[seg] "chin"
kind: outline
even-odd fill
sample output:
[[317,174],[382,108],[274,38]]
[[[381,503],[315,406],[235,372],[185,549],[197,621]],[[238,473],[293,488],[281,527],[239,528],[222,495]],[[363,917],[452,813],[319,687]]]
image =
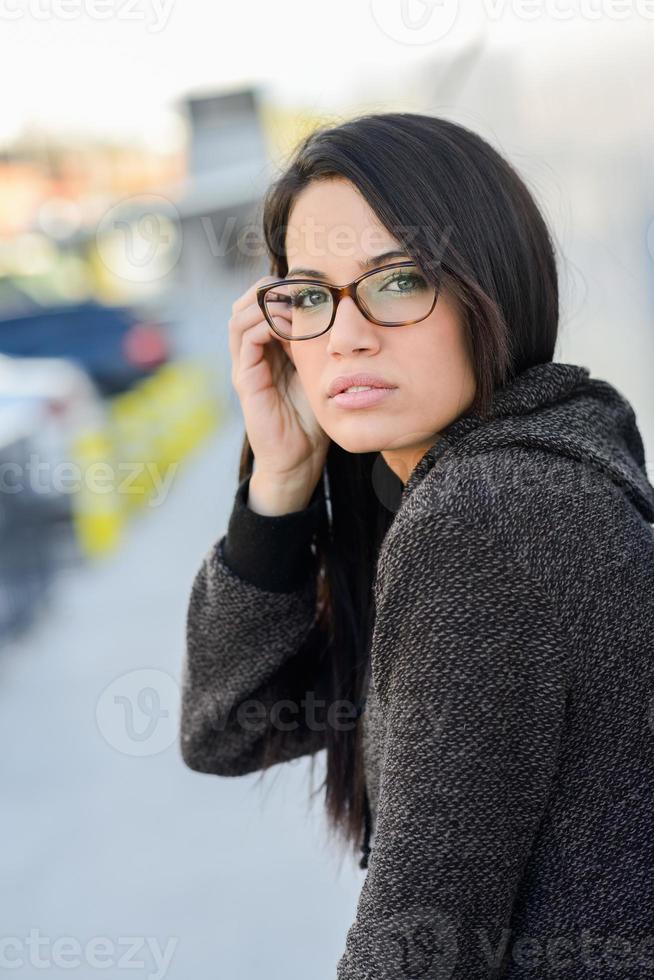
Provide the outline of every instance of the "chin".
[[388,441],[381,435],[372,431],[373,426],[366,427],[365,422],[359,426],[361,431],[356,432],[354,426],[350,432],[344,432],[342,428],[338,433],[333,433],[330,437],[344,450],[351,453],[362,453],[379,452],[386,448]]

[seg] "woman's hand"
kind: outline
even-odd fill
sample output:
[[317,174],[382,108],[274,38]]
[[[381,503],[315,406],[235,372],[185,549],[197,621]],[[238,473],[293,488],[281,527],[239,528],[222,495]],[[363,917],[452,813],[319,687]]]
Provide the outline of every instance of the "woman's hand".
[[[259,493],[265,485],[278,494],[283,494],[289,510],[300,509],[308,503],[322,472],[330,440],[319,424],[310,406],[291,357],[291,342],[285,341],[274,334],[256,301],[256,288],[275,279],[272,275],[258,280],[234,302],[229,323],[229,341],[232,364],[231,380],[240,400],[247,434],[257,465],[250,482],[255,481]],[[287,327],[290,319],[288,311],[281,303],[274,306],[280,310],[274,317],[275,322]]]

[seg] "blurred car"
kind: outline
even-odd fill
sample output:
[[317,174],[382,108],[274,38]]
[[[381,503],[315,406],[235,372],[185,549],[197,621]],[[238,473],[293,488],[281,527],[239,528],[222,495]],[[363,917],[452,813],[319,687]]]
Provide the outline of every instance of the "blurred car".
[[31,454],[35,451],[42,418],[41,406],[33,402],[8,397],[0,401],[0,641],[27,627],[31,622],[41,602],[46,598],[55,570],[55,545],[50,517],[50,501],[34,492],[25,476]]
[[78,362],[92,377],[102,395],[109,396],[127,390],[169,360],[169,346],[164,325],[156,319],[129,306],[107,306],[92,300],[76,303],[42,305],[11,281],[5,278],[0,286],[0,353],[24,358],[41,357],[66,358]]
[[0,408],[6,413],[23,411],[24,416],[33,420],[29,443],[31,462],[23,483],[29,482],[31,489],[39,494],[50,521],[69,521],[72,516],[73,497],[69,489],[71,482],[61,464],[74,462],[75,439],[86,431],[102,428],[106,421],[106,408],[96,384],[77,363],[61,358],[16,358],[0,354]]

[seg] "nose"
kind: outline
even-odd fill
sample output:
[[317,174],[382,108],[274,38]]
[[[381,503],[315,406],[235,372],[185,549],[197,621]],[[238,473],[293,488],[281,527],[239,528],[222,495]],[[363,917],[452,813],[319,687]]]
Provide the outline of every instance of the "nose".
[[347,355],[353,351],[360,350],[374,350],[379,347],[378,328],[365,317],[351,297],[345,296],[341,300],[337,308],[332,326],[328,332],[327,352]]

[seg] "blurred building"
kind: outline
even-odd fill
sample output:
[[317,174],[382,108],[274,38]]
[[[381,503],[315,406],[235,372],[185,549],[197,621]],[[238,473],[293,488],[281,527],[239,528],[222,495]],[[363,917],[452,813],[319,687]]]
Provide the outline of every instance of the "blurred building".
[[188,351],[227,353],[226,315],[235,297],[266,270],[260,235],[260,202],[273,173],[261,111],[260,91],[253,86],[233,91],[190,96],[180,105],[189,126],[188,151],[188,170],[185,185],[174,203],[179,213],[183,244],[177,268],[177,319],[183,326],[179,334]]

